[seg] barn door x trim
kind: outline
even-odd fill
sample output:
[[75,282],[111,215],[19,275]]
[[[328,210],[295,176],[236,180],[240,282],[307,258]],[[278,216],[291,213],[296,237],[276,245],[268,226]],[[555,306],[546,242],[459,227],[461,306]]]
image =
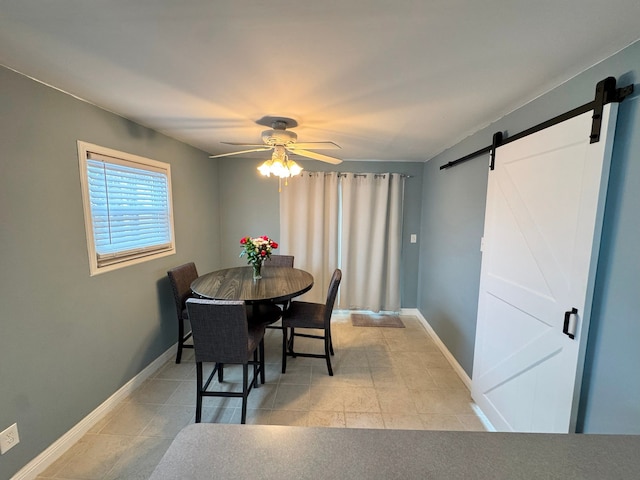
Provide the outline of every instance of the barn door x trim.
[[492,144],[469,154],[456,160],[440,166],[440,170],[447,169],[487,153],[490,153],[490,169],[493,170],[495,153],[496,148],[532,134],[582,114],[593,109],[592,126],[590,134],[590,143],[595,143],[599,141],[602,118],[603,106],[609,103],[617,103],[621,102],[635,90],[633,84],[619,88],[616,87],[616,79],[613,77],[608,77],[596,84],[595,99],[581,106],[548,120],[510,137],[504,139],[503,132],[496,132],[493,136]]

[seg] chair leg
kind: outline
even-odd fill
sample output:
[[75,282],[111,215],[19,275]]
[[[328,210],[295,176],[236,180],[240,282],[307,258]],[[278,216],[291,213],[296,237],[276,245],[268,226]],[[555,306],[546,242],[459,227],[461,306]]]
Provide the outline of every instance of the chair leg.
[[324,341],[325,351],[325,357],[329,375],[333,377],[333,372],[331,364],[330,356],[331,344],[331,338],[329,332],[325,331]]
[[286,373],[286,363],[287,351],[287,347],[288,339],[287,341],[288,332],[288,328],[287,328],[283,326],[282,331],[283,331],[283,335],[282,356],[282,374]]
[[178,345],[176,357],[176,364],[180,364],[181,362],[181,358],[183,349],[184,337],[184,320],[180,319],[178,323],[179,323],[178,341]]
[[260,373],[260,379],[262,384],[265,384],[266,380],[265,365],[265,355],[264,338],[262,338],[259,347],[259,353],[260,357],[259,361]]
[[295,358],[294,346],[295,330],[292,326],[291,328],[291,335],[289,341],[288,348],[290,353],[293,358]]
[[255,349],[253,353],[253,387],[258,388],[259,385],[258,374],[259,367],[258,362],[258,349]]
[[332,337],[330,329],[329,331],[328,329],[327,333],[329,337],[329,341],[330,353],[332,355],[334,355],[334,351],[332,341]]
[[224,377],[223,366],[225,364],[219,363],[217,364],[218,370],[218,382],[221,383],[224,381]]
[[247,405],[248,391],[248,364],[244,362],[243,367],[243,388],[242,407],[241,420],[241,424],[245,424],[246,422]]
[[202,399],[203,374],[202,362],[196,362],[197,370],[197,395],[196,410],[196,414],[195,423],[201,423]]

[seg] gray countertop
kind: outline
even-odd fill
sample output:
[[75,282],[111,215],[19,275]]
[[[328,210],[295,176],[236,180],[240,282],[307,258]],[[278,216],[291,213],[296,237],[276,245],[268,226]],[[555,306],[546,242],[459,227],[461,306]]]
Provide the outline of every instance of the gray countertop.
[[596,435],[571,434],[567,435],[502,433],[351,429],[245,425],[196,424],[187,426],[177,436],[152,475],[151,480],[185,479],[341,479],[626,479],[640,478],[640,436]]

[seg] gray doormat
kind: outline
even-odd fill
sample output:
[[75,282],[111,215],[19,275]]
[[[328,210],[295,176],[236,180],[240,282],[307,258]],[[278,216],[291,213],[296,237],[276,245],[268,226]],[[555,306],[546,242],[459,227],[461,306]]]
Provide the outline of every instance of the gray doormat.
[[382,314],[357,314],[353,313],[350,315],[353,326],[362,327],[382,327],[405,328],[405,326],[398,315]]

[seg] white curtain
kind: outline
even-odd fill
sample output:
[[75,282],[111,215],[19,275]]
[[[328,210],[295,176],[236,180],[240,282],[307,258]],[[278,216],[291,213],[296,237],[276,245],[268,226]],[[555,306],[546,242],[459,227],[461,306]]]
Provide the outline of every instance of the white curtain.
[[338,308],[343,309],[359,309],[377,311],[400,311],[400,265],[402,238],[402,206],[404,178],[401,174],[350,174],[341,177],[342,206],[340,263],[343,273]]
[[295,266],[310,272],[314,277],[314,288],[300,299],[324,304],[330,279],[335,268],[341,268],[343,275],[336,308],[381,311],[400,311],[400,267],[404,178],[402,174],[304,173],[289,180],[289,185],[282,188],[280,199],[280,254],[295,255]]
[[338,173],[323,173],[303,172],[298,176],[289,179],[288,185],[283,187],[280,196],[280,254],[294,255],[294,266],[309,272],[314,276],[314,286],[311,291],[299,298],[299,300],[321,303],[325,303],[328,286],[333,272],[338,266],[339,212]]

